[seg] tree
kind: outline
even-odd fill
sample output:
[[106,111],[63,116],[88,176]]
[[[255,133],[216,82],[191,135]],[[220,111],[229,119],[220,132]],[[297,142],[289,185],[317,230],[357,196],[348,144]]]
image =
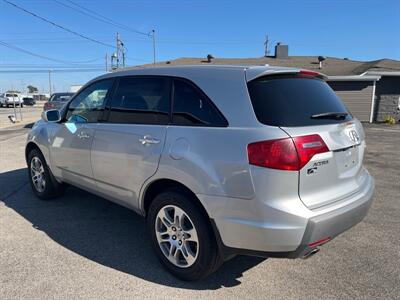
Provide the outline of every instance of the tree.
[[27,88],[29,92],[29,93],[33,93],[38,92],[38,88],[34,86],[30,85],[28,85]]

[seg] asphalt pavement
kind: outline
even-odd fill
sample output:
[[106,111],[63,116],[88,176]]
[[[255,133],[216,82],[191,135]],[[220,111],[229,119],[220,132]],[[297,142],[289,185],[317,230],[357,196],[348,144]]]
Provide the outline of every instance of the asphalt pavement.
[[76,188],[69,188],[63,197],[53,201],[40,201],[33,194],[27,181],[27,171],[24,159],[24,145],[28,128],[16,128],[6,131],[0,129],[0,299],[133,299],[137,298],[180,299],[206,299],[210,298],[229,299],[400,299],[400,126],[370,125],[366,123],[367,141],[365,164],[376,180],[376,193],[369,214],[362,222],[324,246],[319,253],[306,260],[268,259],[239,256],[224,264],[220,270],[205,280],[193,283],[182,282],[173,277],[160,266],[151,249],[144,220],[131,211]]

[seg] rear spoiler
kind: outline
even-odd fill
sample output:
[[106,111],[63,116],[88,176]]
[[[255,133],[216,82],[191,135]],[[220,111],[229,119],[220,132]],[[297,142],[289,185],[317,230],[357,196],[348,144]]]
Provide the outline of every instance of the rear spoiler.
[[245,72],[247,82],[248,82],[261,77],[276,75],[295,74],[303,75],[309,77],[316,77],[325,80],[329,79],[328,78],[325,74],[313,71],[300,69],[280,68],[274,68],[256,67],[253,67],[246,69]]

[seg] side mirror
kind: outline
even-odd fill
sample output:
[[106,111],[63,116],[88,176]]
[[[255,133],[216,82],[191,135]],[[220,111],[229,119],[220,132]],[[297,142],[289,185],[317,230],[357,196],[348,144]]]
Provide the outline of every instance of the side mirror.
[[47,122],[60,122],[61,120],[61,115],[59,110],[55,109],[50,109],[52,110],[49,110],[42,112],[42,119]]

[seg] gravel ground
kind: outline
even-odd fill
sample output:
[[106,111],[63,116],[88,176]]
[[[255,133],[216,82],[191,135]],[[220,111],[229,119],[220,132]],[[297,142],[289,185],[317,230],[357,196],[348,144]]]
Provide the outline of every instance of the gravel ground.
[[[45,101],[38,101],[34,106],[30,106],[24,105],[23,108],[16,107],[16,118],[18,123],[15,124],[9,121],[8,115],[14,115],[14,108],[12,107],[8,108],[4,107],[0,108],[0,129],[4,128],[15,127],[16,124],[23,125],[27,124],[32,123],[41,118],[41,115]],[[22,121],[21,118],[21,111],[22,113]]]
[[193,283],[182,282],[170,276],[160,265],[151,251],[144,220],[129,210],[75,188],[70,188],[62,198],[47,202],[35,198],[27,182],[26,168],[23,155],[27,129],[21,128],[0,131],[0,299],[65,299],[180,298],[204,299],[208,298],[235,299],[352,299],[400,299],[400,130],[400,126],[370,125],[366,123],[367,145],[365,164],[376,180],[376,193],[372,207],[364,221],[324,246],[318,254],[307,260],[265,259],[239,256],[226,263],[219,271],[204,281]]

